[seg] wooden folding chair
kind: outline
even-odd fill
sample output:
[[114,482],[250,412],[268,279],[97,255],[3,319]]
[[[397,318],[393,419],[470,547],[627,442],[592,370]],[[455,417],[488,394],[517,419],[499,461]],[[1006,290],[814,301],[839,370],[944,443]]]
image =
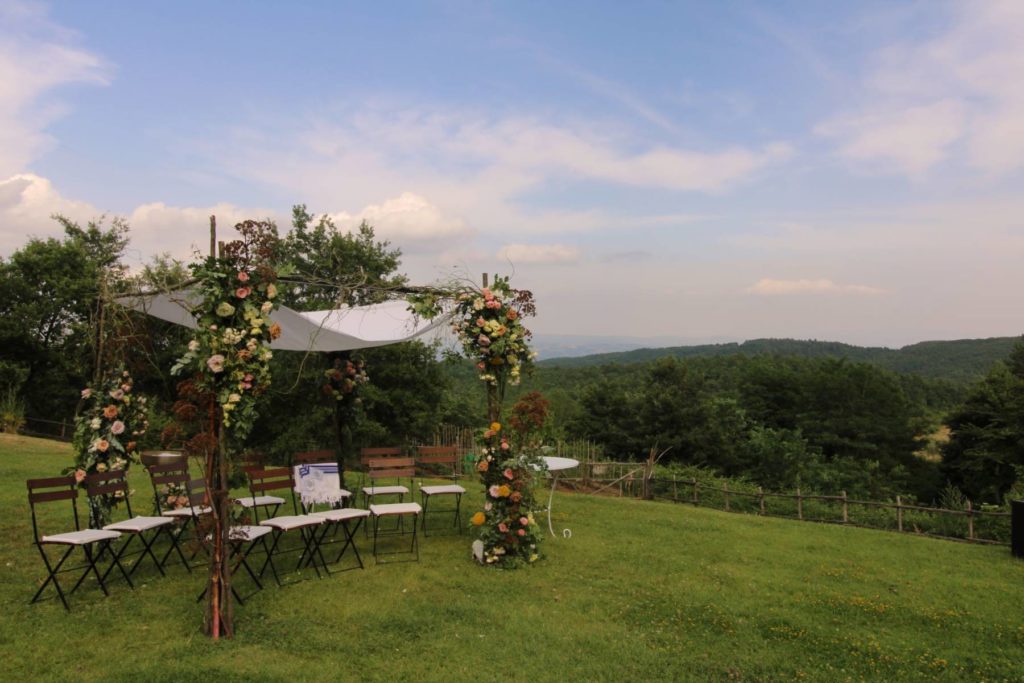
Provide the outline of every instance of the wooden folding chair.
[[[399,502],[403,501],[405,495],[409,493],[409,488],[400,483],[401,477],[407,477],[411,481],[414,474],[414,461],[408,473],[397,476],[390,470],[398,470],[402,467],[409,468],[410,458],[402,458],[402,450],[398,447],[385,447],[383,448],[362,448],[360,456],[360,460],[366,471],[370,484],[362,487],[362,491],[364,499],[364,507],[368,506],[374,496],[391,495],[397,495]],[[391,485],[379,482],[393,478],[396,482]],[[395,466],[396,462],[403,462],[403,466]]]
[[[194,540],[198,541],[199,517],[213,513],[204,491],[196,492],[192,490],[192,480],[189,473],[187,461],[156,465],[151,465],[147,467],[154,493],[156,509],[161,516],[171,518],[176,522],[177,540],[180,542],[181,536],[191,530]],[[180,543],[174,543],[167,551],[160,562],[166,567],[166,561],[172,551],[176,549],[187,570],[191,572],[191,568],[180,547]],[[166,492],[171,489],[178,489],[178,494],[172,495]],[[182,494],[186,499],[183,503],[177,500]],[[177,499],[174,503],[169,502],[170,497]],[[192,559],[198,553],[198,549],[191,555]],[[160,487],[166,487],[163,492]]]
[[326,564],[319,546],[320,535],[316,533],[318,527],[327,521],[321,516],[299,514],[294,493],[294,480],[291,467],[263,469],[250,472],[251,486],[254,492],[264,494],[269,491],[290,491],[292,496],[293,510],[296,514],[270,518],[260,522],[260,526],[270,527],[273,531],[273,542],[258,576],[262,576],[269,564],[278,586],[283,585],[273,561],[274,554],[278,552],[281,539],[287,531],[298,531],[302,541],[299,560],[295,570],[312,565],[318,577],[321,577],[320,566],[329,574]]
[[236,498],[235,502],[253,513],[253,523],[259,524],[259,510],[264,509],[267,518],[274,517],[281,506],[286,503],[285,498],[279,496],[259,495],[252,487],[251,473],[265,468],[262,456],[251,454],[249,458],[242,463],[241,470],[245,473],[251,495]]
[[[451,479],[456,478],[456,468],[458,461],[458,452],[455,446],[419,446],[417,450],[416,463],[419,470],[420,476],[438,476]],[[461,497],[466,491],[460,484],[449,484],[420,486],[420,492],[423,511],[421,523],[425,537],[427,533],[427,521],[429,501],[435,496],[454,496],[455,502],[453,524],[461,534]]]
[[[404,495],[409,492],[408,488],[397,483],[393,485],[379,485],[375,483],[371,486],[363,488],[363,492],[368,502],[376,496],[387,495],[399,495],[399,502],[379,504],[371,503],[368,508],[372,517],[373,537],[373,551],[376,560],[383,554],[392,554],[378,551],[378,538],[381,534],[380,522],[383,517],[396,517],[398,522],[396,533],[404,533],[404,521],[406,517],[413,517],[412,542],[409,552],[414,552],[418,562],[418,548],[417,529],[419,521],[418,517],[422,511],[420,504],[413,502],[403,502]],[[415,474],[415,458],[388,457],[386,458],[371,458],[368,462],[368,475],[371,482],[392,480],[399,483],[404,477],[411,481]]]
[[[103,496],[115,496],[123,500],[127,514],[127,519],[111,523],[102,528],[119,532],[128,537],[117,550],[116,556],[119,560],[124,558],[127,550],[136,537],[142,545],[138,561],[130,568],[129,575],[133,574],[142,563],[143,558],[148,555],[162,576],[166,575],[162,563],[153,552],[152,547],[162,532],[166,533],[172,545],[177,547],[177,539],[171,530],[175,524],[174,519],[166,516],[134,516],[131,507],[130,494],[125,470],[117,470],[87,475],[85,479],[87,495],[91,499]],[[113,564],[107,570],[107,574],[112,570]],[[184,559],[179,547],[178,554]]]
[[[52,583],[65,609],[71,611],[65,593],[58,579],[58,574],[82,570],[81,574],[68,594],[74,593],[90,574],[94,575],[104,595],[109,595],[105,582],[106,571],[102,576],[97,567],[97,562],[102,555],[110,550],[110,543],[121,535],[118,531],[95,529],[81,529],[77,507],[78,488],[73,476],[26,480],[31,511],[34,542],[47,569],[48,575],[29,603],[36,603],[48,585]],[[36,508],[37,504],[70,499],[73,513],[75,531],[40,536]],[[76,567],[62,568],[75,549],[81,547],[87,563]],[[67,547],[56,563],[52,563],[46,552],[46,545]],[[117,555],[111,552],[112,566],[116,565],[130,587],[134,588],[129,575],[121,564]]]

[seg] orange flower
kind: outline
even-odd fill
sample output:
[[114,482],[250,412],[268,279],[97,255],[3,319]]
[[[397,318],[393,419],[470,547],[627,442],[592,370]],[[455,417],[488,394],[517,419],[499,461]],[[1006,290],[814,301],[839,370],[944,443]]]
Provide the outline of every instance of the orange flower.
[[484,523],[486,518],[483,512],[477,511],[471,518],[471,523],[475,526],[479,526]]
[[511,490],[509,486],[504,484],[498,487],[498,491],[499,497],[509,497],[511,493]]
[[109,445],[110,445],[108,441],[104,439],[100,439],[95,442],[95,446],[97,450],[101,452],[105,452],[109,449]]
[[487,460],[480,460],[477,465],[477,470],[481,472],[485,472],[489,469],[489,464]]
[[520,492],[516,491],[511,494],[510,498],[513,503],[517,503],[521,501],[522,497],[522,495]]
[[271,339],[275,340],[280,337],[281,333],[281,328],[279,324],[275,322],[271,325],[269,330]]
[[497,422],[493,422],[490,426],[490,430],[494,432],[499,432],[501,429],[501,424]]
[[506,317],[510,320],[515,320],[518,316],[518,312],[514,309],[509,309],[506,314]]
[[103,416],[108,419],[114,419],[118,414],[118,408],[112,404],[105,407],[103,411]]

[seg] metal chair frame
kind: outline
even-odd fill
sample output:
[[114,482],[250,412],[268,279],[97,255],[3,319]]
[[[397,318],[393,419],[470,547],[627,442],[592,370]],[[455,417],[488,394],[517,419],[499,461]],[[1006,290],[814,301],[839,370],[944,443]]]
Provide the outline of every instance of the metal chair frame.
[[[450,466],[452,472],[443,477],[457,480],[456,468],[458,463],[458,452],[455,446],[419,446],[417,450],[416,463],[422,477],[429,468],[424,466],[439,465]],[[420,485],[420,490],[422,507],[423,509],[421,523],[424,535],[427,536],[427,523],[429,500],[435,496],[451,495],[455,497],[455,503],[453,525],[461,535],[462,530],[461,519],[461,499],[466,490],[456,484],[444,486],[424,486]]]
[[[302,548],[296,548],[300,553],[296,571],[311,564],[318,578],[322,578],[320,567],[330,574],[319,546],[320,537],[315,528],[325,523],[325,518],[312,515],[299,514],[295,496],[293,470],[289,467],[264,469],[250,471],[251,487],[254,492],[264,493],[268,491],[287,489],[291,491],[294,515],[270,518],[259,523],[273,529],[273,542],[258,576],[262,577],[269,565],[279,587],[285,585],[281,580],[273,560],[274,554],[278,552],[281,539],[287,531],[298,530],[302,541]],[[318,568],[317,557],[320,561]]]
[[[98,559],[109,550],[110,542],[120,537],[120,533],[114,531],[90,530],[92,539],[75,542],[67,540],[67,534],[59,534],[52,536],[40,536],[36,508],[36,504],[66,500],[71,501],[75,529],[73,533],[82,532],[77,508],[78,488],[74,477],[66,476],[27,480],[28,496],[31,511],[33,530],[33,540],[47,569],[48,575],[29,603],[36,603],[48,585],[52,583],[65,609],[70,611],[67,595],[73,594],[90,574],[94,575],[104,595],[109,595],[105,581],[107,572],[101,575],[97,566]],[[72,572],[81,569],[82,573],[66,596],[57,577],[59,573]],[[68,545],[67,549],[56,563],[52,564],[44,549],[45,545]],[[65,563],[73,553],[76,547],[81,547],[87,563],[76,567],[63,568]],[[115,554],[111,553],[112,566],[116,565],[130,587],[135,588],[130,577]],[[95,543],[98,547],[95,555],[92,548]]]

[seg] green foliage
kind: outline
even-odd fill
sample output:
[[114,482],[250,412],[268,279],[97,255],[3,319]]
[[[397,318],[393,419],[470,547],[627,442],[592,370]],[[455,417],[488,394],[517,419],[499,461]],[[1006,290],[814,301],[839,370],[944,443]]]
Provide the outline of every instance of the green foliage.
[[949,416],[948,423],[951,430],[950,440],[943,450],[942,473],[954,484],[961,488],[972,500],[999,503],[1017,479],[1017,468],[1024,465],[1024,341],[1020,341],[1014,348],[1006,362],[997,364],[982,381],[975,385],[962,406]]

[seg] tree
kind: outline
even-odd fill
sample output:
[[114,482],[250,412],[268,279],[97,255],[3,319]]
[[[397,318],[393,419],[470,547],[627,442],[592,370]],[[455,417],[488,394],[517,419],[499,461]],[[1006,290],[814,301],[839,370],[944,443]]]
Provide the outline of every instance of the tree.
[[1000,502],[1003,496],[1015,483],[1017,467],[1024,466],[1024,339],[1014,347],[1007,361],[996,364],[982,381],[975,385],[962,406],[951,414],[947,421],[951,431],[950,440],[943,450],[942,473],[971,498],[977,501]]

